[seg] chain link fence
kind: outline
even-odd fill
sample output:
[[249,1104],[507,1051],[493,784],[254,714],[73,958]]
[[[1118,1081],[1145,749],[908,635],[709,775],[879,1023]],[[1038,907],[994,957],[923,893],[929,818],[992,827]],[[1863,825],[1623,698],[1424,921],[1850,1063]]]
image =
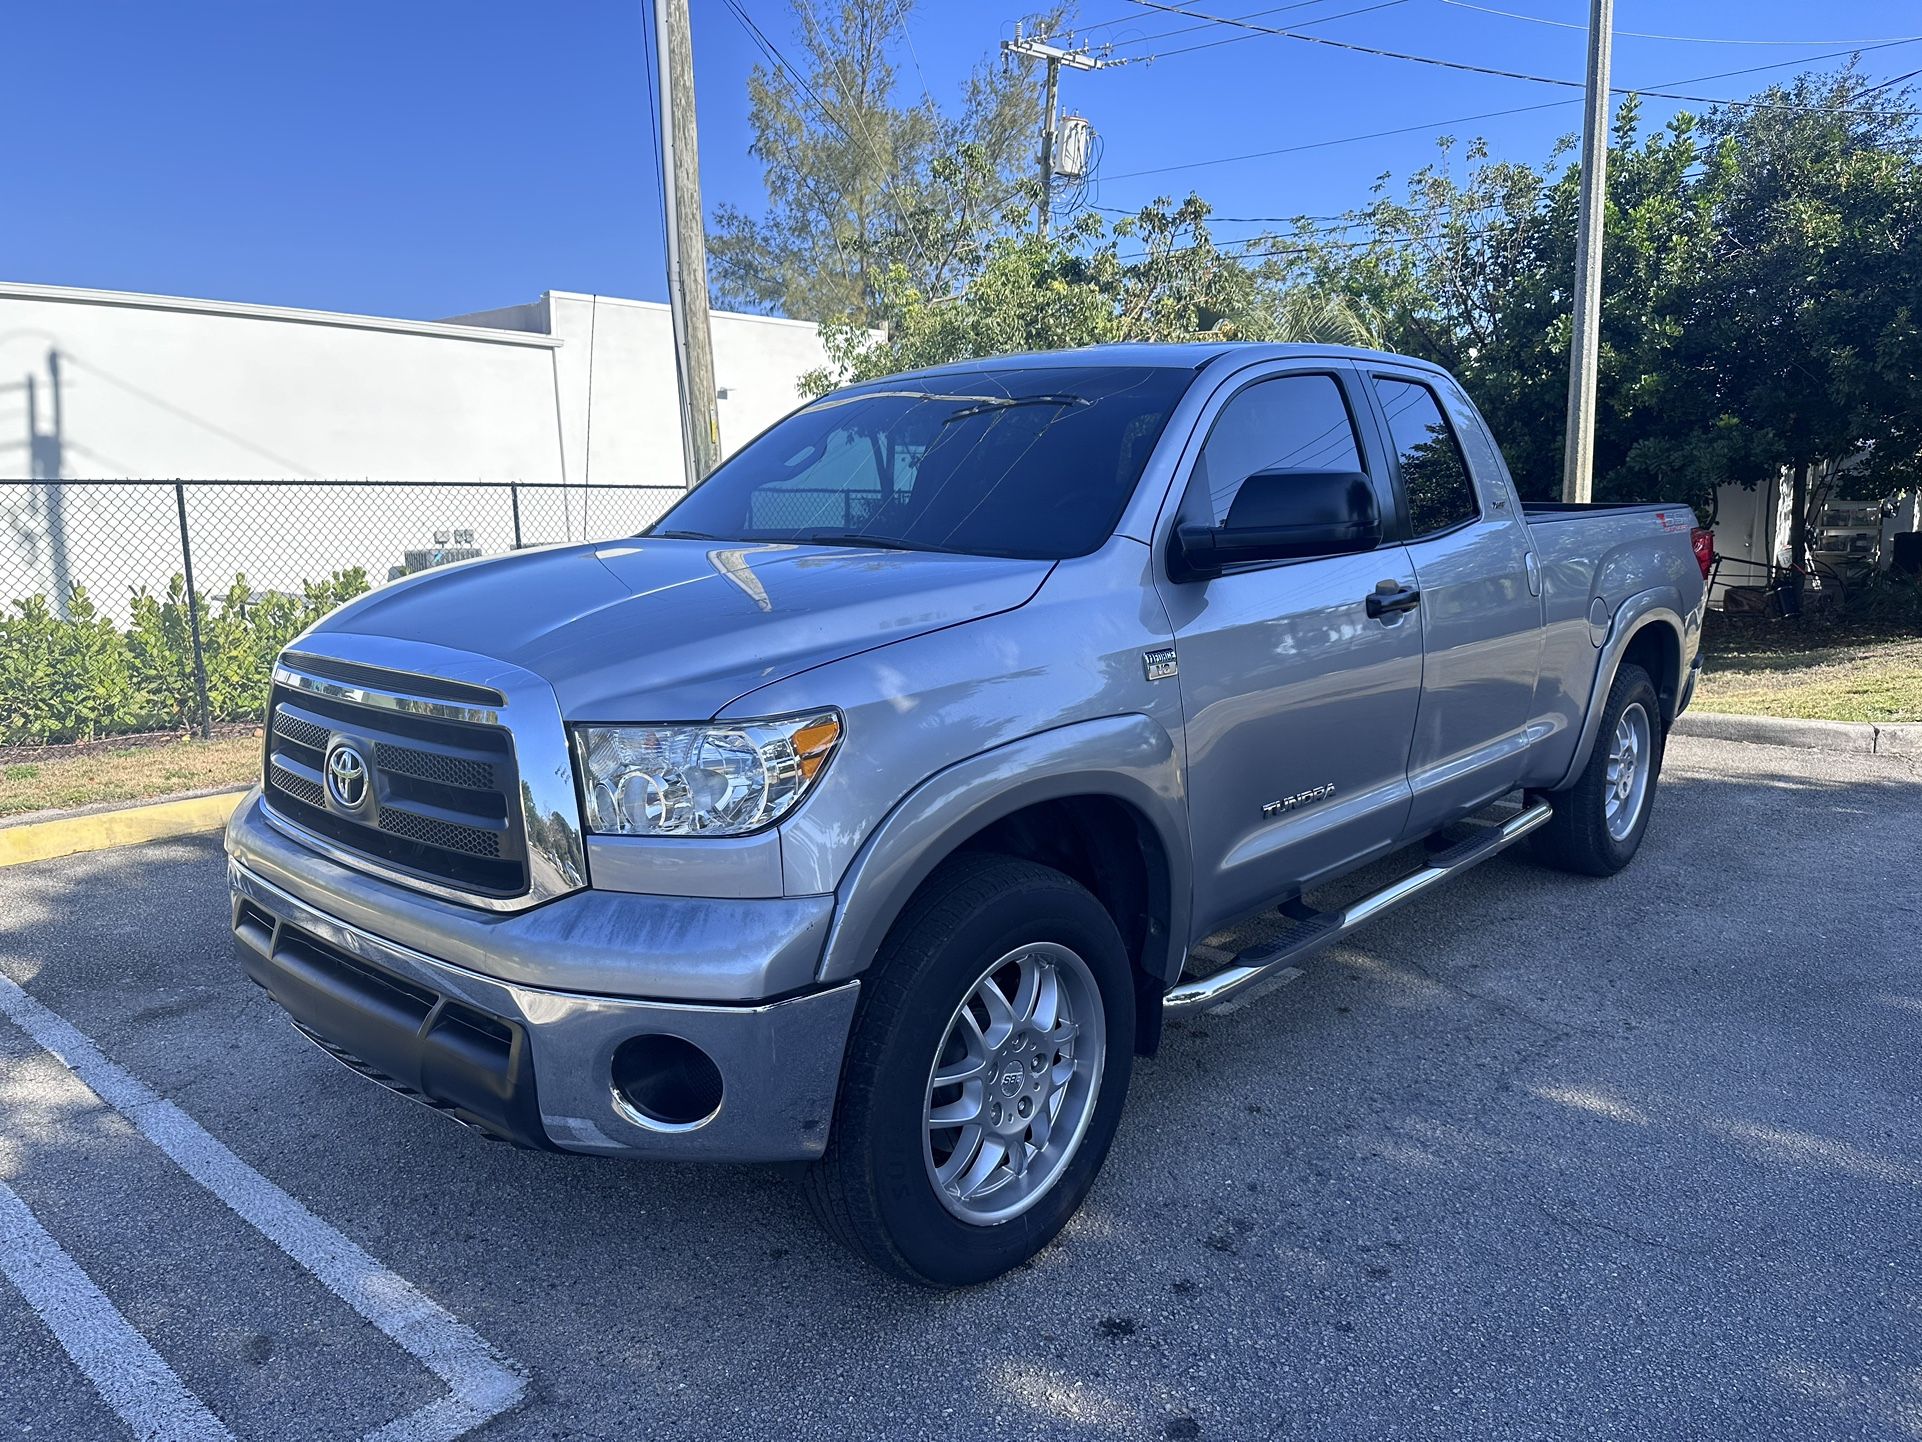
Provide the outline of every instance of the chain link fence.
[[266,668],[281,646],[320,615],[362,591],[434,566],[541,545],[633,535],[654,523],[683,493],[679,487],[534,483],[396,483],[372,481],[0,480],[0,744],[43,743],[159,729],[210,730],[213,722],[257,719]]

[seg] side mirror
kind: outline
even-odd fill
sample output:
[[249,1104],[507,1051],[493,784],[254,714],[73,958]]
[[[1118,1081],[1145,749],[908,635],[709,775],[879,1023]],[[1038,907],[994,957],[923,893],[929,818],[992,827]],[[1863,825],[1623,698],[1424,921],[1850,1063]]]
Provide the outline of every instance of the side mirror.
[[1176,525],[1170,569],[1177,580],[1206,580],[1238,564],[1363,552],[1375,549],[1381,542],[1381,518],[1374,488],[1366,475],[1356,471],[1276,470],[1254,473],[1243,482],[1220,527],[1190,522]]

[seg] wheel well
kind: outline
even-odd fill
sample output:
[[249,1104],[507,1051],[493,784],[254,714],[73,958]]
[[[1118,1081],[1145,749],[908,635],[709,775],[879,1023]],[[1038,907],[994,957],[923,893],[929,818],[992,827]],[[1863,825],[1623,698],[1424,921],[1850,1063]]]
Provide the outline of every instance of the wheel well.
[[960,843],[954,852],[977,851],[1022,857],[1059,870],[1079,883],[1100,901],[1113,919],[1129,955],[1136,982],[1136,1052],[1151,1056],[1159,1041],[1164,983],[1158,958],[1167,945],[1170,911],[1170,874],[1165,850],[1152,824],[1130,804],[1109,796],[1084,795],[1042,801],[995,820]]
[[1681,679],[1681,651],[1680,638],[1671,626],[1660,620],[1644,626],[1633,635],[1623,653],[1620,665],[1634,664],[1642,667],[1654,682],[1665,728],[1674,719]]

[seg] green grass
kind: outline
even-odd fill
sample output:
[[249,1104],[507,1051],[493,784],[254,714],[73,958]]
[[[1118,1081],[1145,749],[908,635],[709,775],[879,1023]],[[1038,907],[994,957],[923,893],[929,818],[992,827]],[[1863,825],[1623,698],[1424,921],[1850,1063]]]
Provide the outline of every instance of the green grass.
[[253,780],[260,768],[261,742],[257,736],[237,735],[205,741],[184,739],[139,746],[79,746],[67,754],[42,753],[36,761],[0,764],[0,818],[37,811],[67,809],[103,802],[129,801],[237,786]]
[[1703,711],[1807,719],[1889,723],[1922,721],[1922,635],[1870,631],[1848,634],[1777,623],[1737,627],[1712,617],[1704,645],[1703,673],[1692,706]]

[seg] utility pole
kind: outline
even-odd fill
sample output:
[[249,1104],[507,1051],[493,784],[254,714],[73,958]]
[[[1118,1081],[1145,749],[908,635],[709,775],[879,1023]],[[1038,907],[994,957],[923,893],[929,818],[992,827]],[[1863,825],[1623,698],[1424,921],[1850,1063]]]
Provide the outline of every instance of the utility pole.
[[669,298],[672,317],[686,486],[691,490],[711,472],[719,460],[718,416],[711,340],[703,210],[700,195],[691,32],[687,0],[654,0],[654,19],[657,56]]
[[1064,65],[1075,70],[1090,71],[1105,68],[1110,62],[1085,51],[1071,51],[1037,38],[1022,37],[1018,27],[1015,39],[1002,42],[1003,54],[1043,60],[1046,64],[1040,150],[1040,190],[1036,221],[1037,235],[1045,240],[1049,233],[1052,198],[1060,68]]
[[1591,0],[1587,63],[1575,293],[1566,424],[1562,497],[1565,502],[1588,502],[1592,497],[1607,158],[1610,118],[1610,72],[1613,0]]

